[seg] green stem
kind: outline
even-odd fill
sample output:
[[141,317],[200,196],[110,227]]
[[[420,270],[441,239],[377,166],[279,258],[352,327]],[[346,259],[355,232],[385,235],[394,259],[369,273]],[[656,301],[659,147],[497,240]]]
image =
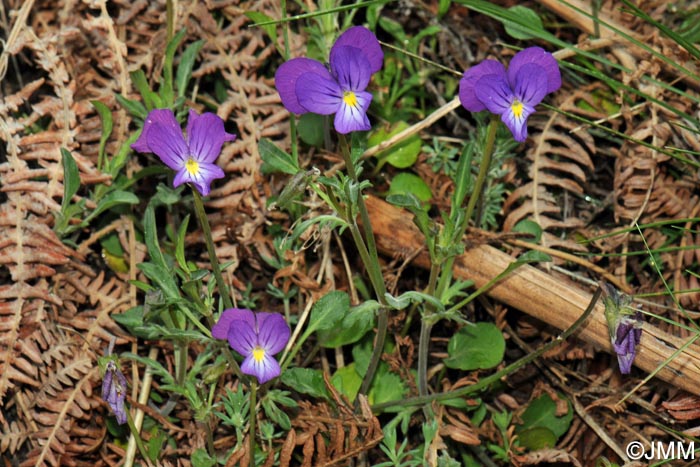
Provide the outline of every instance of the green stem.
[[227,287],[222,275],[220,267],[217,258],[212,236],[211,228],[204,208],[202,197],[198,191],[195,189],[192,190],[194,197],[194,205],[196,214],[200,225],[202,229],[209,258],[213,274],[217,284],[219,291],[224,303],[225,308],[233,308],[233,304]]
[[[427,377],[427,368],[428,352],[430,340],[430,334],[433,326],[432,321],[429,317],[422,317],[419,341],[418,364],[418,386],[419,396],[428,396]],[[427,406],[423,409],[427,418],[430,412]]]
[[249,446],[250,456],[249,467],[256,467],[255,460],[255,436],[256,424],[257,384],[255,381],[251,380],[250,385],[250,404],[249,427]]
[[[498,116],[492,115],[489,125],[486,141],[478,175],[467,205],[463,221],[458,230],[458,234],[454,237],[456,241],[462,241],[472,216],[476,203],[482,196],[484,187],[488,176],[494,149],[497,129],[499,124]],[[443,267],[438,287],[436,298],[440,299],[444,293],[451,279],[455,256],[451,256],[446,261]]]
[[588,306],[581,316],[567,329],[561,334],[550,342],[534,352],[507,366],[501,370],[489,376],[483,378],[473,385],[464,387],[456,390],[411,398],[379,404],[372,407],[373,411],[378,413],[388,408],[399,406],[403,407],[419,405],[423,405],[435,401],[442,401],[470,395],[479,391],[498,381],[505,376],[517,370],[533,361],[547,351],[560,344],[570,336],[583,324],[594,309],[602,291],[598,286]]
[[[359,393],[364,395],[368,393],[382,355],[388,326],[388,317],[387,313],[388,305],[385,295],[386,288],[382,274],[373,231],[369,217],[368,211],[362,195],[359,195],[357,205],[365,235],[363,239],[360,233],[355,219],[349,219],[352,235],[367,271],[378,301],[382,306],[378,312],[377,333],[371,358],[360,388]],[[354,182],[359,182],[357,173],[351,157],[351,151],[345,139],[341,134],[341,151],[343,155],[348,175]]]

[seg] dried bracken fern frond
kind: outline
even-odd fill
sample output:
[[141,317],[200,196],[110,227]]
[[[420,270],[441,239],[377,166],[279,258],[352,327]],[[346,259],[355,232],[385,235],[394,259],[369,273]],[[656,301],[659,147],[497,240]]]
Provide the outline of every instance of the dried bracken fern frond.
[[[562,114],[552,113],[547,120],[533,120],[532,125],[534,131],[531,138],[536,143],[527,151],[527,159],[531,162],[527,176],[528,181],[521,184],[510,195],[503,206],[506,217],[504,223],[504,231],[510,231],[520,221],[529,218],[536,222],[546,231],[554,229],[569,229],[581,226],[580,218],[564,211],[562,199],[567,194],[583,195],[588,172],[594,170],[591,155],[596,151],[594,139],[584,131],[573,131],[579,126],[578,122]],[[585,91],[575,91],[560,107],[565,111],[579,116],[582,112],[577,104],[585,95]],[[574,242],[556,241],[552,235],[543,238],[562,246],[574,249],[581,249]]]

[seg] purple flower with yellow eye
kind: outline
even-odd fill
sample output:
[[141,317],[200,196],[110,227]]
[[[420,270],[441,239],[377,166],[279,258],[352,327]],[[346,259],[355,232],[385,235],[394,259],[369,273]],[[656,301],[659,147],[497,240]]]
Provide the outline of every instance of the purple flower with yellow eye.
[[219,339],[227,339],[231,347],[245,358],[240,368],[244,374],[255,376],[260,384],[264,383],[280,375],[281,369],[274,355],[284,349],[290,337],[290,329],[282,316],[278,313],[254,312],[249,309],[225,309],[218,321],[212,328],[212,337]]
[[485,60],[479,64],[465,71],[459,87],[459,97],[462,104],[466,109],[475,112],[486,110],[499,116],[512,133],[516,141],[523,142],[527,137],[526,121],[546,95],[559,89],[561,85],[561,75],[557,61],[550,53],[539,47],[530,47],[519,52],[512,58],[508,70],[500,63],[494,60]]
[[365,27],[357,26],[346,30],[336,41],[331,50],[329,62],[330,70],[318,61],[303,57],[291,59],[280,66],[275,75],[275,83],[283,104],[291,113],[302,114],[309,112],[324,115],[335,114],[334,124],[337,131],[342,134],[357,131],[366,131],[372,127],[366,114],[372,99],[372,94],[365,91],[373,74],[382,68],[383,60],[383,52],[375,35]]
[[171,109],[155,109],[150,111],[144,123],[143,131],[131,148],[140,152],[151,152],[157,155],[165,165],[177,172],[172,185],[176,187],[183,183],[192,183],[203,197],[209,195],[212,180],[224,177],[224,171],[214,162],[219,156],[224,142],[233,141],[236,136],[225,131],[223,120],[214,113],[197,114],[194,110],[190,110],[186,132],[188,139],[184,138],[181,128]]

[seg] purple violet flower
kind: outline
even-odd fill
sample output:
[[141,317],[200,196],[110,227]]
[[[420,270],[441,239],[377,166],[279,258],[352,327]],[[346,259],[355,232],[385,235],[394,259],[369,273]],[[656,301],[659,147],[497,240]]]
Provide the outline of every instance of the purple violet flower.
[[212,328],[212,337],[219,339],[227,339],[231,347],[245,358],[240,369],[245,374],[255,376],[260,384],[264,383],[280,375],[281,370],[278,362],[273,356],[284,349],[290,337],[290,329],[282,316],[278,313],[254,312],[249,309],[225,309],[218,321]]
[[541,102],[546,95],[559,89],[561,85],[561,74],[556,60],[550,53],[539,47],[529,47],[519,52],[512,58],[508,70],[500,63],[494,60],[485,60],[479,64],[465,71],[464,76],[460,81],[459,96],[462,105],[469,111],[476,112],[487,110],[499,116],[512,133],[515,140],[519,142],[525,141],[527,137],[526,123],[528,116],[534,112],[535,106]]
[[638,311],[632,315],[622,316],[616,330],[616,337],[613,343],[614,349],[617,355],[618,362],[621,374],[630,374],[633,362],[636,356],[636,348],[639,344],[641,340],[643,319],[641,313]]
[[213,113],[198,114],[190,109],[187,127],[187,141],[183,136],[182,130],[171,109],[155,109],[150,111],[145,121],[142,133],[136,142],[130,146],[138,152],[151,152],[157,155],[165,165],[177,172],[173,182],[174,188],[186,182],[192,183],[203,197],[210,193],[210,185],[213,180],[225,177],[223,170],[214,163],[219,156],[224,142],[234,140],[236,136],[225,131],[222,119]]
[[127,386],[126,378],[117,365],[115,359],[107,357],[108,359],[104,365],[104,371],[102,387],[102,399],[107,402],[114,414],[119,425],[126,423],[127,417],[125,406],[125,402]]
[[280,66],[275,75],[275,83],[284,106],[292,113],[299,114],[310,112],[323,115],[335,114],[334,124],[337,131],[342,134],[357,131],[368,131],[372,127],[366,114],[372,99],[372,94],[365,91],[373,74],[382,68],[383,60],[383,52],[375,35],[365,27],[357,26],[346,30],[335,42],[330,53],[330,70],[320,62],[304,57],[291,59]]

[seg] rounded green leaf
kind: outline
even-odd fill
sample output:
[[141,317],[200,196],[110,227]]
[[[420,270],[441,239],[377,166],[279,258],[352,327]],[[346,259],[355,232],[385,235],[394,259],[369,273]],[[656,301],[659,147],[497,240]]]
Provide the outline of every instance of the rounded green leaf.
[[567,413],[562,416],[557,416],[557,407],[555,402],[549,394],[544,394],[531,402],[521,416],[522,424],[515,429],[519,434],[526,430],[537,427],[544,427],[550,430],[554,434],[557,439],[564,434],[568,430],[573,418],[573,411],[570,403],[567,399],[568,409]]
[[487,369],[495,367],[502,361],[505,350],[505,341],[501,332],[493,323],[482,322],[466,326],[459,330],[450,340],[448,344],[448,357],[443,361],[447,367],[466,371],[480,369]]
[[[378,153],[374,156],[379,160],[380,165],[386,162],[397,168],[405,168],[409,167],[415,163],[421,150],[422,143],[418,135],[414,134],[392,147]],[[405,122],[401,121],[392,125],[388,130],[383,127],[373,132],[368,139],[368,146],[371,147],[382,143],[410,126]]]
[[535,450],[554,447],[556,443],[557,438],[551,430],[547,428],[537,426],[539,427],[533,427],[523,431],[518,435],[519,443],[522,446],[534,451]]
[[430,187],[418,176],[412,173],[407,172],[403,172],[396,175],[391,181],[389,192],[390,195],[413,194],[420,202],[428,202],[432,197],[432,193]]

